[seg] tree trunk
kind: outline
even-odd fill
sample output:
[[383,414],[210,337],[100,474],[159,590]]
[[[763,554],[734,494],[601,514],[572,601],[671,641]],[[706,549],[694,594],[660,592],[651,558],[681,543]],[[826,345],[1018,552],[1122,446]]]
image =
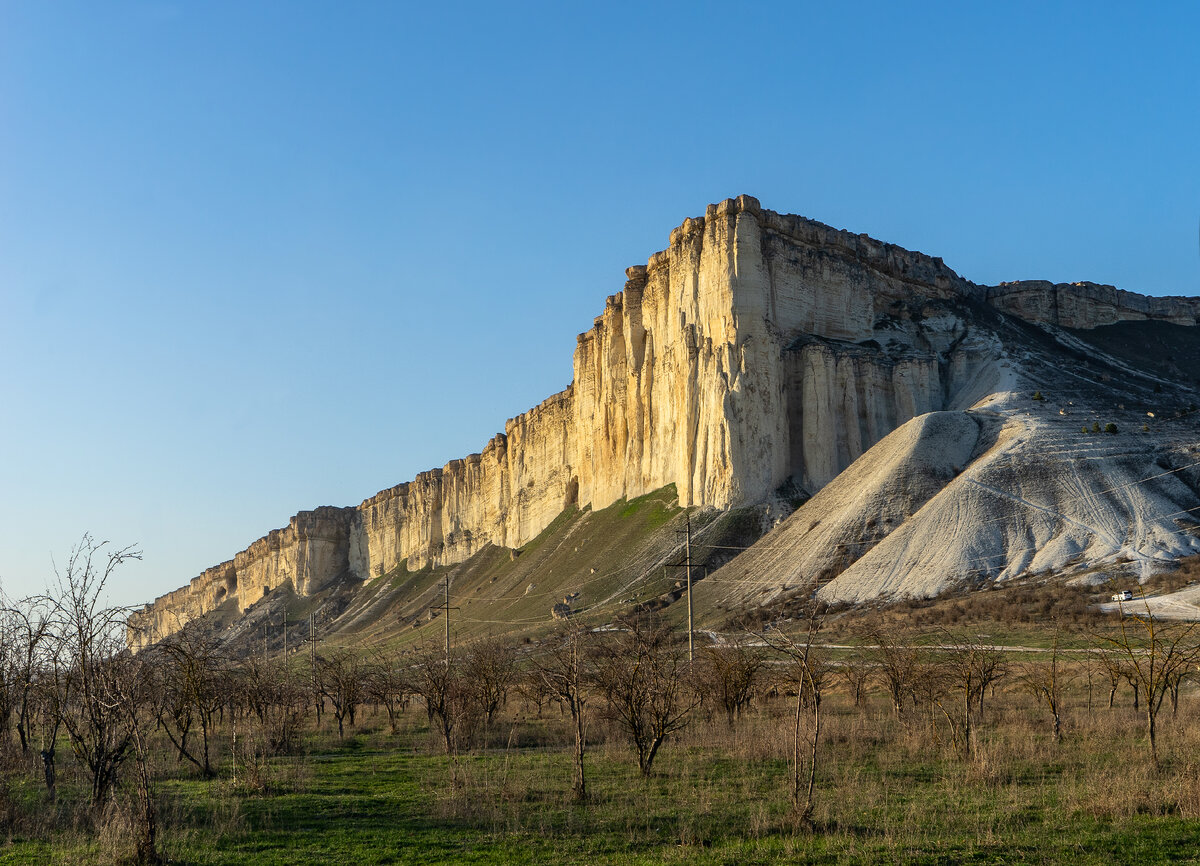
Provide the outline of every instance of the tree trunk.
[[801,770],[801,724],[803,703],[802,698],[803,688],[798,690],[794,726],[793,773],[792,798],[794,806],[798,808],[801,784],[800,776]]
[[44,749],[40,752],[43,763],[44,776],[48,794],[48,799],[51,804],[56,803],[56,776],[55,753],[55,746],[52,744],[49,749]]
[[1148,734],[1150,742],[1152,754],[1152,761],[1155,769],[1159,769],[1160,766],[1157,754],[1156,741],[1156,713],[1151,700],[1148,699],[1146,703],[1146,713]]
[[972,723],[969,690],[964,689],[963,742],[963,748],[964,760],[970,761],[971,753]]
[[135,762],[137,769],[137,785],[139,812],[137,819],[137,830],[136,857],[139,864],[158,864],[162,862],[156,846],[157,834],[157,817],[144,743],[135,723],[135,729],[133,733],[135,740]]
[[573,796],[575,800],[581,802],[586,800],[586,784],[584,768],[584,735],[583,730],[582,707],[573,705],[572,709],[575,731],[574,768]]
[[206,778],[212,778],[215,774],[211,767],[209,745],[208,725],[203,713],[201,719],[203,758],[203,773]]
[[818,692],[814,697],[813,704],[813,733],[811,745],[806,804],[799,817],[801,824],[807,827],[812,827],[812,815],[814,807],[815,780],[817,760],[818,746],[821,728],[820,701],[820,696]]

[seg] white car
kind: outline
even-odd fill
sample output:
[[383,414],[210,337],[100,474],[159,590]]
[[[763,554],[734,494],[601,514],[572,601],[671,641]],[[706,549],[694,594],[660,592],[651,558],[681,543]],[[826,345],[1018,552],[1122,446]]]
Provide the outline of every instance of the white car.
[[1112,595],[1111,600],[1115,602],[1127,601],[1131,601],[1133,598],[1132,590],[1127,589],[1123,591]]

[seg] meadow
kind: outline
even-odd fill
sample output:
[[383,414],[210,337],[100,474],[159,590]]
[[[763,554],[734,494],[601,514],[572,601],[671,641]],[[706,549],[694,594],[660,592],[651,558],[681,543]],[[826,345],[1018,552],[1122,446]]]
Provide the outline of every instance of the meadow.
[[[1195,858],[1200,842],[1200,696],[1184,678],[1176,709],[1164,701],[1158,728],[1159,767],[1152,760],[1146,733],[1144,691],[1136,711],[1131,680],[1119,682],[1109,707],[1110,679],[1083,641],[1052,655],[1060,667],[1062,737],[1056,741],[1045,703],[1029,688],[1030,676],[1052,664],[1051,651],[989,652],[1001,665],[982,710],[972,704],[968,751],[953,708],[962,697],[946,675],[959,651],[933,648],[930,633],[908,634],[895,647],[926,645],[899,711],[892,704],[879,645],[828,649],[819,632],[809,648],[820,699],[815,705],[791,659],[762,647],[724,648],[757,659],[747,702],[730,716],[712,686],[719,673],[705,666],[702,686],[678,671],[681,721],[643,775],[627,728],[599,683],[585,685],[584,736],[587,797],[573,794],[574,726],[567,708],[526,685],[537,647],[513,647],[514,675],[490,720],[481,712],[460,716],[450,740],[415,688],[400,696],[393,716],[366,695],[339,737],[333,698],[324,697],[320,719],[304,696],[307,672],[299,661],[278,676],[295,678],[300,704],[256,710],[230,696],[211,730],[212,777],[181,757],[166,736],[170,726],[146,724],[148,763],[157,828],[156,852],[165,862],[197,864],[408,863],[828,863],[1177,862]],[[35,750],[23,756],[10,740],[0,804],[7,834],[0,856],[4,863],[120,863],[135,859],[139,807],[131,758],[122,765],[113,794],[99,813],[91,806],[89,769],[78,760],[59,759],[56,803],[48,804]],[[795,782],[806,778],[815,756],[811,813],[801,821]],[[663,650],[679,659],[677,640]],[[921,681],[938,670],[940,685]]]

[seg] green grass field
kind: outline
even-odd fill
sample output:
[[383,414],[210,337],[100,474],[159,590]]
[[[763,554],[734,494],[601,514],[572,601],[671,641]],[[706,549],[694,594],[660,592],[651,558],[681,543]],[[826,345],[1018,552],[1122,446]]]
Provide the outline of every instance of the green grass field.
[[[665,747],[650,779],[641,778],[631,753],[616,728],[595,717],[589,727],[589,803],[570,802],[570,752],[566,724],[553,709],[540,718],[516,700],[475,746],[452,759],[442,754],[420,708],[410,708],[397,735],[388,734],[385,715],[365,710],[356,731],[341,742],[329,728],[309,732],[302,753],[232,763],[225,730],[218,778],[205,782],[165,755],[156,768],[162,852],[170,862],[195,864],[590,863],[838,863],[1181,862],[1200,857],[1200,737],[1192,720],[1200,701],[1190,695],[1163,731],[1166,765],[1158,773],[1149,766],[1138,717],[1124,699],[1110,711],[1097,694],[1089,711],[1080,692],[1069,711],[1067,739],[1058,747],[1050,741],[1036,707],[1015,694],[994,697],[973,760],[960,759],[934,716],[914,712],[897,720],[878,694],[857,710],[845,694],[831,697],[819,760],[814,830],[796,828],[788,795],[792,701],[785,697],[761,700],[731,730],[722,719],[700,718]],[[37,789],[9,790],[9,801],[26,799],[0,856],[4,863],[119,863],[129,841],[116,814],[96,831],[38,818]],[[66,772],[59,809],[64,817],[81,794],[82,776]]]

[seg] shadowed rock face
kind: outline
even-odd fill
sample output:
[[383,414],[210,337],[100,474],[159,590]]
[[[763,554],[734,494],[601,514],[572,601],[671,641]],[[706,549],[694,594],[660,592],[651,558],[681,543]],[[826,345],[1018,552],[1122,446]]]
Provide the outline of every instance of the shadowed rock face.
[[984,289],[987,302],[998,309],[1031,322],[1080,329],[1091,329],[1124,321],[1162,321],[1182,325],[1193,326],[1200,322],[1200,298],[1174,297],[1149,297],[1090,282],[1055,284],[1045,281],[1016,281]]
[[964,408],[1019,381],[1020,363],[1007,357],[1004,313],[1040,325],[1078,328],[1148,318],[1195,325],[1198,299],[1152,299],[1095,284],[1012,283],[986,289],[965,281],[938,259],[798,217],[765,210],[749,196],[717,203],[672,231],[668,248],[626,271],[624,290],[609,297],[591,329],[577,337],[571,385],[508,423],[481,451],[377,494],[354,508],[324,508],[302,513],[234,557],[144,608],[129,639],[134,647],[160,638],[214,607],[236,601],[239,611],[288,581],[303,596],[343,578],[366,579],[386,573],[406,559],[410,568],[463,561],[488,543],[518,549],[544,529],[568,505],[603,507],[674,483],[682,504],[723,508],[766,500],[787,481],[814,494],[890,432],[926,412]]

